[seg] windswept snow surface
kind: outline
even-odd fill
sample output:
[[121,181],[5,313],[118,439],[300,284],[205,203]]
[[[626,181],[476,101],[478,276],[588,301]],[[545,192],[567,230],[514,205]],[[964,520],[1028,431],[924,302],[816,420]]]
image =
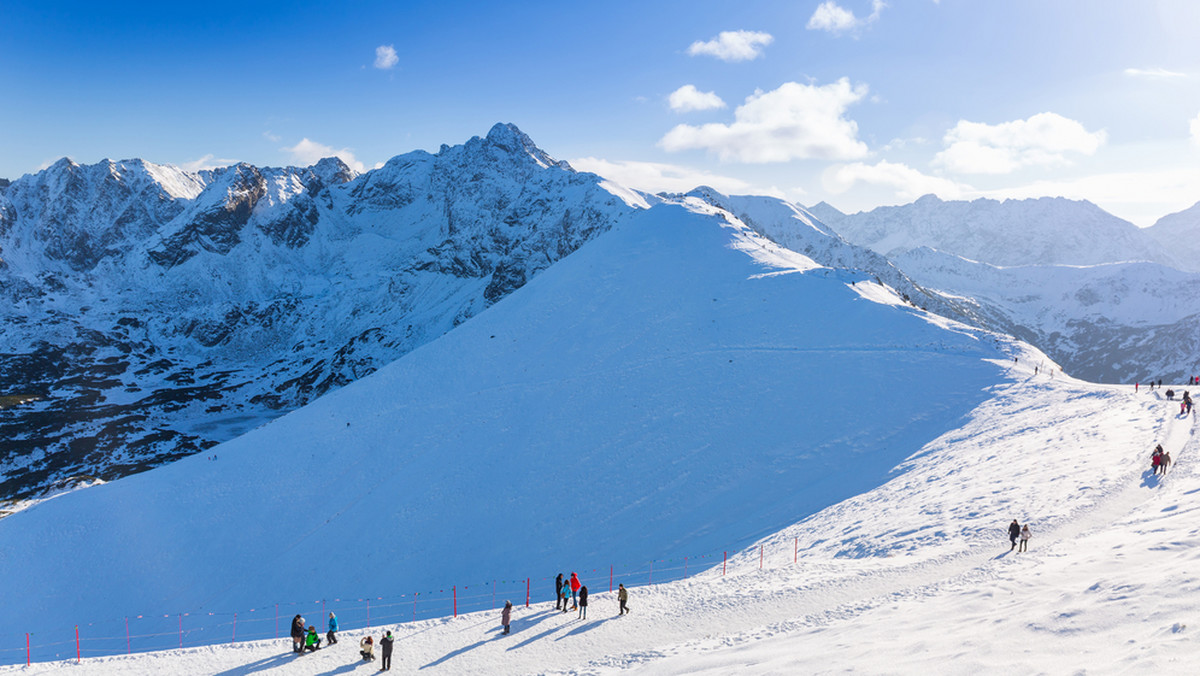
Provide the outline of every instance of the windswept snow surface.
[[[96,658],[75,665],[72,642],[62,644],[59,661],[0,669],[0,673],[155,674],[316,674],[373,672],[378,666],[358,660],[358,638],[390,629],[397,635],[394,669],[400,673],[445,674],[884,674],[1195,674],[1200,581],[1195,574],[1200,533],[1194,497],[1200,490],[1193,417],[1180,418],[1177,405],[1151,392],[1082,383],[1017,364],[961,426],[938,437],[896,468],[890,481],[772,534],[733,559],[724,576],[720,566],[679,582],[648,587],[629,577],[631,615],[619,617],[606,580],[583,576],[593,591],[587,620],[559,613],[547,602],[524,608],[518,597],[510,636],[499,635],[498,610],[343,631],[339,644],[302,657],[293,656],[285,639]],[[1004,528],[1013,517],[1030,525],[1034,535],[1026,553],[1010,552]],[[1148,473],[1148,449],[1160,441],[1177,463],[1164,478]]]

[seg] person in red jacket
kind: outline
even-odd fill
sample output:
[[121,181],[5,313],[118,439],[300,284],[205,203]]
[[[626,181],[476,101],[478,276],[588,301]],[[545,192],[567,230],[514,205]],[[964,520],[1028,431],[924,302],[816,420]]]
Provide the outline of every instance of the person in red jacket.
[[571,590],[572,604],[572,610],[576,610],[578,608],[577,599],[577,595],[581,585],[576,573],[572,572],[570,577],[569,584]]

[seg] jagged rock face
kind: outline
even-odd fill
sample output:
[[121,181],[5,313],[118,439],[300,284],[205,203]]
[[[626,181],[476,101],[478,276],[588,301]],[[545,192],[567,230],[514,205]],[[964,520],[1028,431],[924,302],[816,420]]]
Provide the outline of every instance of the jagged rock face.
[[600,179],[553,160],[512,125],[500,125],[461,146],[398,156],[379,169],[357,176],[341,161],[330,157],[309,168],[259,168],[244,164],[196,174],[137,161],[80,166],[67,160],[14,182],[0,197],[0,383],[0,394],[36,400],[12,407],[0,398],[0,438],[13,441],[0,447],[0,497],[30,496],[87,477],[110,479],[209,447],[369,373],[480,312],[632,211],[599,186]]

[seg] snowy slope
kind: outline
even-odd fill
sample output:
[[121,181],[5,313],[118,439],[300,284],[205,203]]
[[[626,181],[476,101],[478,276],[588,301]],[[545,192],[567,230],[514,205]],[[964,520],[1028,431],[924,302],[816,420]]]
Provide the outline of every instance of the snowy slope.
[[961,421],[1002,377],[1006,360],[994,338],[924,316],[863,275],[821,268],[695,200],[687,206],[660,205],[603,234],[476,318],[365,379],[206,453],[122,480],[58,497],[1,520],[0,579],[5,587],[0,626],[25,627],[47,641],[87,618],[101,636],[120,637],[120,617],[187,612],[193,630],[205,616],[301,599],[387,597],[493,578],[512,580],[566,570],[733,549],[885,481],[894,466]]
[[[782,673],[991,674],[1192,674],[1200,587],[1196,582],[1197,510],[1191,498],[1200,488],[1194,418],[1179,418],[1176,407],[1156,394],[1032,373],[1033,354],[1023,352],[1002,383],[956,428],[931,441],[898,466],[886,483],[772,534],[721,567],[666,585],[642,586],[645,580],[626,576],[633,612],[619,619],[605,579],[586,578],[594,591],[587,621],[558,613],[546,602],[525,609],[517,597],[511,636],[498,635],[498,610],[432,620],[375,622],[369,632],[378,638],[385,627],[397,633],[396,671],[436,674],[778,674]],[[339,644],[300,658],[291,654],[284,639],[85,659],[76,666],[71,639],[48,649],[60,652],[58,661],[1,669],[3,673],[172,674],[340,673],[364,669],[353,646],[369,631],[361,624],[344,628]],[[1010,552],[1003,528],[1013,518],[1030,525],[1034,535],[1026,553]],[[1150,446],[1163,443],[1177,463],[1166,477],[1150,476],[1146,460]],[[23,656],[23,636],[7,635],[7,656]]]

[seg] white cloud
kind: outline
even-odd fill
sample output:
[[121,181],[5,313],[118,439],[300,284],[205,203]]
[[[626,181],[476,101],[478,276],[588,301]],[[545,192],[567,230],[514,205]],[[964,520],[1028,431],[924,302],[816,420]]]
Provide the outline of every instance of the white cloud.
[[710,55],[725,61],[742,61],[753,60],[762,54],[762,48],[772,43],[774,37],[766,32],[740,31],[723,31],[713,40],[706,42],[696,41],[687,49],[688,55]]
[[857,139],[857,123],[843,117],[847,107],[863,98],[868,90],[865,85],[851,86],[847,78],[843,78],[834,83],[818,86],[789,82],[770,92],[757,91],[735,110],[733,124],[677,125],[658,142],[668,152],[705,148],[723,160],[751,163],[783,162],[796,159],[850,160],[867,155],[867,146]]
[[365,165],[357,159],[350,150],[344,148],[339,150],[304,138],[295,146],[280,149],[290,154],[297,166],[311,166],[321,159],[328,157],[338,157],[351,168],[360,173],[365,170]]
[[881,0],[872,0],[872,13],[866,17],[862,18],[856,17],[853,12],[840,6],[833,0],[828,0],[818,6],[809,20],[806,27],[810,30],[822,30],[837,35],[856,30],[876,21],[886,4]]
[[944,199],[961,199],[974,190],[971,187],[948,179],[927,175],[904,164],[881,161],[871,166],[861,162],[830,167],[822,174],[822,185],[828,191],[835,194],[844,193],[860,184],[890,188],[901,200],[912,200],[927,194],[934,194]]
[[199,171],[213,169],[233,165],[239,161],[235,159],[216,159],[213,154],[207,154],[196,160],[180,164],[180,168],[189,171]]
[[1132,77],[1155,80],[1166,80],[1186,77],[1185,73],[1171,71],[1161,68],[1150,68],[1146,69],[1136,68],[1126,68],[1123,74]]
[[1194,145],[1200,146],[1200,114],[1198,114],[1196,118],[1190,120],[1189,125],[1191,140]]
[[953,172],[979,174],[1006,174],[1026,166],[1052,166],[1069,164],[1066,153],[1094,154],[1107,140],[1106,131],[1088,132],[1081,123],[1053,113],[1039,113],[1025,120],[1018,120],[992,125],[962,120],[944,136],[945,149],[934,157],[934,164]]
[[374,67],[378,69],[390,69],[398,63],[399,59],[393,45],[382,45],[377,47],[375,51],[376,55],[374,63]]
[[687,192],[699,186],[705,185],[726,194],[744,194],[751,192],[758,194],[769,194],[754,190],[751,184],[743,180],[671,164],[629,161],[617,162],[591,157],[569,160],[569,165],[578,170],[594,173],[627,187],[652,193],[666,192],[677,193]]
[[276,143],[281,142],[282,138],[268,130],[263,132],[263,137],[272,143]]
[[715,92],[701,92],[694,86],[689,84],[679,88],[669,96],[669,104],[672,110],[679,112],[686,112],[726,108],[726,104]]

